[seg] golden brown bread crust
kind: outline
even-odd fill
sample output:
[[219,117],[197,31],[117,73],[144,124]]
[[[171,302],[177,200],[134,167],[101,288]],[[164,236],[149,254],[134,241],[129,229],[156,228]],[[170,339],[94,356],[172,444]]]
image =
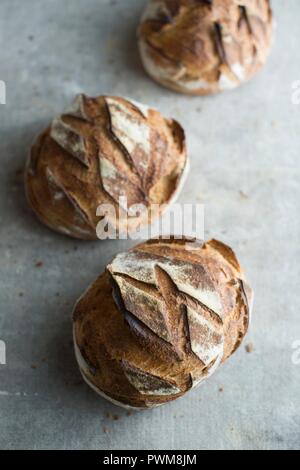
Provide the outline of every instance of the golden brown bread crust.
[[77,303],[74,312],[74,338],[76,354],[83,377],[96,391],[119,405],[137,408],[150,408],[178,398],[207,378],[238,348],[248,329],[252,299],[252,291],[246,284],[237,259],[232,250],[220,242],[212,240],[204,244],[180,240],[160,240],[147,241],[126,253],[119,254]]
[[194,95],[206,95],[237,87],[241,83],[250,79],[263,65],[268,57],[272,42],[273,28],[273,18],[269,0],[150,0],[143,15],[138,34],[139,46],[142,60],[147,71],[151,77],[163,85],[176,91]]
[[[155,208],[151,214],[153,218],[157,217],[168,203],[176,196],[181,185],[187,164],[187,157],[184,131],[176,121],[166,119],[158,112],[138,103],[117,97],[106,96],[95,98],[90,98],[84,95],[78,95],[72,105],[60,116],[54,119],[50,127],[39,136],[33,146],[28,162],[25,180],[27,196],[30,204],[40,219],[47,225],[58,232],[82,239],[97,239],[96,227],[100,219],[96,214],[97,207],[104,204],[110,204],[115,209],[117,218],[117,231],[131,233],[141,226],[147,225],[150,208]],[[135,204],[142,204],[145,208],[140,215],[133,215],[128,210]],[[123,197],[127,197],[127,205],[118,202]]]

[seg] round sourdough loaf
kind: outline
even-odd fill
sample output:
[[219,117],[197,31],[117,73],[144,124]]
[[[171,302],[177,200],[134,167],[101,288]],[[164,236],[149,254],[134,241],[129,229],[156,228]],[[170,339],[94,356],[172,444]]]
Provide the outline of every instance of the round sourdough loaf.
[[80,239],[94,239],[102,237],[96,231],[101,213],[97,213],[97,208],[110,208],[107,218],[117,233],[131,233],[153,221],[177,195],[183,183],[187,168],[187,157],[184,131],[178,123],[171,119],[166,119],[157,111],[135,102],[120,97],[106,96],[91,98],[81,94],[65,112],[53,120],[50,126],[37,139],[32,148],[28,161],[25,180],[28,199],[31,206],[43,223],[57,231]]
[[271,47],[273,28],[273,21],[270,0],[150,0],[142,18],[138,33],[138,40],[141,57],[146,70],[152,78],[167,87],[183,93],[198,95],[211,94],[236,87],[253,76],[265,63]]
[[252,291],[247,285],[235,254],[229,247],[215,240],[202,244],[193,240],[157,239],[139,245],[130,251],[116,256],[106,270],[78,301],[74,310],[74,339],[76,355],[83,378],[94,390],[107,399],[121,406],[142,409],[158,406],[180,397],[206,379],[227,359],[233,354],[240,345],[248,329],[252,304]]

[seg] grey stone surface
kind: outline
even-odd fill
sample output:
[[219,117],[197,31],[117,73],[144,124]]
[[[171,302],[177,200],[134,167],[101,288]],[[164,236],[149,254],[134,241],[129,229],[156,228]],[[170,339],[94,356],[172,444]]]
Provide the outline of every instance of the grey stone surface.
[[[292,364],[293,342],[300,340],[299,301],[300,259],[300,186],[300,105],[292,105],[292,83],[300,77],[300,4],[298,0],[277,0],[273,2],[278,23],[275,46],[267,66],[253,81],[236,91],[210,98],[189,98],[172,93],[156,85],[144,74],[138,58],[135,42],[135,29],[145,0],[1,0],[0,31],[1,35],[0,78],[7,83],[7,104],[0,106],[0,337],[7,344],[7,366],[0,365],[0,449],[300,449],[300,365]],[[26,205],[20,173],[31,141],[37,132],[80,90],[92,95],[109,93],[125,95],[160,108],[163,112],[180,120],[187,129],[192,169],[180,202],[203,202],[206,210],[206,235],[220,238],[234,247],[242,260],[256,293],[253,324],[245,344],[253,341],[254,351],[249,355],[244,347],[203,386],[177,402],[158,409],[129,416],[95,395],[81,380],[73,355],[71,333],[71,311],[76,298],[101,271],[114,254],[130,246],[130,242],[81,243],[52,233],[37,221]],[[108,412],[119,416],[118,421],[107,417]]]

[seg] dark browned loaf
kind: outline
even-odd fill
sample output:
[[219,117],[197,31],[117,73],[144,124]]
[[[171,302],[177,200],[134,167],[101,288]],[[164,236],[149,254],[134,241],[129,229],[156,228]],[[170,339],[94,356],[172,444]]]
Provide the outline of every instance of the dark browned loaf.
[[[163,210],[179,193],[187,167],[187,157],[184,131],[178,123],[171,119],[166,119],[157,111],[135,102],[120,97],[106,96],[91,98],[81,94],[63,114],[55,118],[50,126],[37,139],[32,148],[28,162],[25,181],[28,200],[38,217],[49,227],[63,234],[82,239],[97,239],[96,228],[100,219],[97,215],[97,207],[109,204],[115,209],[117,221],[111,217],[110,221],[118,233],[133,233],[139,228],[147,225],[150,208],[154,207],[151,214],[153,220],[160,215]],[[133,205],[139,205],[144,210],[129,212]],[[123,203],[124,197],[128,203]]]
[[146,242],[125,253],[118,254],[106,270],[79,300],[74,311],[74,337],[77,360],[83,377],[96,392],[119,405],[141,409],[155,407],[180,397],[207,378],[225,361],[233,354],[240,345],[248,329],[253,293],[246,283],[238,261],[233,251],[223,243],[213,240],[203,244],[186,240],[167,240],[159,239]]
[[147,71],[151,77],[163,85],[179,92],[197,95],[210,94],[233,88],[248,80],[265,64],[271,48],[273,31],[273,18],[269,0],[150,0],[144,12],[138,34],[139,46],[142,60]]

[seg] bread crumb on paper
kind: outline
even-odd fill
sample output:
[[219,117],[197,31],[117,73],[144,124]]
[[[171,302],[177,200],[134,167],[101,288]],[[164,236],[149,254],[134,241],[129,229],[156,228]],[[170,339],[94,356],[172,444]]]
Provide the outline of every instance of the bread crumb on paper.
[[245,348],[246,352],[248,353],[252,353],[254,351],[254,347],[253,343],[250,343],[246,345]]

